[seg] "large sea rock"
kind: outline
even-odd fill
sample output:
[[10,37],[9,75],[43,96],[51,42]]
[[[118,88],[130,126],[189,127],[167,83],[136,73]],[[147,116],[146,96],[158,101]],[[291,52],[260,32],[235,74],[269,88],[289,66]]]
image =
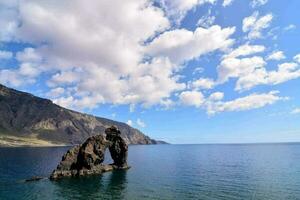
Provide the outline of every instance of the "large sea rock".
[[[105,130],[106,136],[102,135],[98,135],[90,137],[82,144],[74,147],[69,150],[63,156],[61,161],[56,168],[52,173],[50,177],[53,180],[63,178],[63,177],[80,176],[96,174],[100,174],[104,172],[120,169],[128,169],[129,167],[127,163],[128,147],[125,141],[121,136],[121,132],[115,127],[113,126]],[[105,152],[108,147],[110,152],[114,163],[108,165],[103,163],[105,157]]]
[[115,127],[113,126],[105,130],[107,140],[110,141],[109,150],[109,151],[114,162],[113,164],[119,167],[120,168],[127,167],[127,166],[128,146],[121,136],[121,132]]

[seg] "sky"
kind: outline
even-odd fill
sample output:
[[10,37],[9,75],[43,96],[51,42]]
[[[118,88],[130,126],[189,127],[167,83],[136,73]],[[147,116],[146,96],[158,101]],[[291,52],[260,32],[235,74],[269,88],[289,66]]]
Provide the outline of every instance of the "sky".
[[300,142],[300,27],[299,0],[280,1],[276,0],[105,0],[53,0],[49,1],[27,0],[0,0],[0,83],[13,88],[31,93],[40,97],[51,99],[54,103],[75,110],[124,122],[140,130],[152,138],[178,144],[199,143],[245,143],[268,142]]

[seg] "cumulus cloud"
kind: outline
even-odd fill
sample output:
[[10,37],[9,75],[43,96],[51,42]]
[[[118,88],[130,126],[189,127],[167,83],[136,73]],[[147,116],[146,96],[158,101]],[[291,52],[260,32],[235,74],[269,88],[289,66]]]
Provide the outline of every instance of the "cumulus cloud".
[[202,67],[196,67],[193,71],[193,75],[198,74],[200,74],[204,72],[204,68]]
[[6,42],[11,40],[12,38],[13,40],[13,35],[19,24],[18,20],[16,17],[18,13],[18,11],[15,6],[17,3],[17,1],[15,0],[3,0],[1,1],[0,2],[0,11],[1,15],[0,20],[0,28],[1,26],[0,33],[0,41]]
[[224,56],[226,58],[234,58],[242,56],[247,56],[252,55],[258,53],[264,52],[265,51],[265,47],[261,45],[249,45],[248,43],[243,45],[242,45],[233,50]]
[[235,40],[229,38],[235,31],[235,27],[221,29],[223,28],[216,25],[206,29],[199,26],[194,32],[184,29],[178,29],[165,32],[155,39],[152,43],[147,46],[147,53],[152,56],[164,56],[169,58],[172,63],[179,64],[185,61],[197,58],[204,54],[217,50],[227,49]]
[[296,25],[292,24],[290,24],[284,28],[284,31],[289,31],[295,29],[296,29]]
[[136,122],[137,125],[142,128],[146,127],[146,123],[139,118],[138,118]]
[[300,54],[299,54],[295,56],[294,55],[294,60],[300,64]]
[[181,93],[179,97],[182,104],[189,106],[193,106],[199,108],[205,109],[208,115],[214,115],[218,113],[225,112],[231,112],[244,111],[261,108],[275,103],[282,100],[286,100],[289,98],[284,97],[280,97],[278,91],[272,91],[268,93],[253,93],[247,96],[242,97],[238,98],[228,101],[223,101],[224,93],[220,92],[216,92],[211,94],[208,98],[205,98],[201,92],[197,91],[186,91]]
[[[36,77],[40,75],[45,69],[42,64],[42,57],[32,48],[26,48],[22,51],[16,54],[16,58],[19,62],[20,63],[19,68],[15,69],[0,69],[0,82],[17,87],[22,85],[25,84],[31,83],[35,83],[36,79]],[[12,58],[12,54],[10,52],[7,56],[7,58]]]
[[271,53],[271,54],[267,56],[266,60],[277,60],[278,61],[286,58],[283,51],[275,51]]
[[133,126],[133,121],[132,120],[129,120],[125,123],[128,124],[126,125]]
[[49,97],[54,98],[52,97],[56,98],[62,95],[63,93],[64,95],[65,89],[61,87],[56,87],[58,88],[54,88],[49,91],[46,95]]
[[291,111],[291,114],[300,114],[300,108],[295,108],[295,109]]
[[290,80],[295,79],[300,77],[300,69],[297,63],[283,63],[278,65],[278,69],[276,70],[268,71],[264,68],[256,69],[247,75],[241,76],[238,80],[236,86],[236,90],[248,90],[254,87],[254,86],[263,84],[270,85],[276,85]]
[[243,24],[242,29],[243,31],[248,33],[248,39],[254,39],[261,38],[262,36],[262,31],[270,26],[271,22],[272,22],[273,16],[272,14],[268,14],[263,16],[260,16],[259,12],[256,11],[250,16],[243,19]]
[[[221,61],[217,69],[218,75],[218,79],[215,84],[221,84],[227,82],[231,78],[236,78],[237,80],[235,90],[240,91],[248,90],[258,85],[276,85],[294,79],[299,78],[299,74],[300,70],[298,64],[293,62],[288,62],[279,64],[276,70],[271,70],[269,71],[266,69],[267,63],[263,57],[254,54],[261,53],[265,51],[265,47],[260,45],[252,45],[246,44],[240,46],[223,56]],[[267,56],[266,60],[280,60],[285,58],[284,52],[279,51],[275,51]],[[298,56],[295,56],[293,60],[297,61]]]
[[25,83],[35,83],[35,80],[29,77],[25,77],[20,74],[17,70],[13,70],[3,69],[4,70],[0,70],[0,81],[1,83],[6,85],[10,85],[14,87],[18,87],[23,85]]
[[262,69],[266,64],[266,63],[263,58],[258,56],[253,56],[255,57],[245,58],[237,58],[231,57],[223,59],[217,69],[219,82],[222,83],[226,82],[229,78],[237,78],[246,76],[253,73],[256,69]]
[[224,7],[228,6],[232,4],[234,0],[224,0],[222,6]]
[[247,96],[238,98],[230,101],[208,101],[206,106],[207,112],[210,115],[214,115],[214,114],[222,112],[243,111],[265,107],[265,106],[273,104],[278,101],[283,100],[287,100],[285,99],[287,98],[278,96],[279,91],[272,91],[268,93],[262,93],[258,94],[254,93]]
[[[47,84],[54,93],[52,98],[56,103],[71,108],[82,109],[86,107],[92,108],[102,103],[123,104],[140,104],[147,106],[158,104],[169,107],[173,103],[170,98],[174,93],[186,89],[186,84],[181,82],[179,72],[181,66],[187,61],[198,58],[203,55],[214,51],[227,49],[234,41],[230,37],[235,32],[235,27],[225,28],[218,26],[207,28],[199,27],[193,31],[182,29],[170,29],[169,11],[179,10],[182,14],[196,6],[206,3],[214,4],[216,0],[174,1],[162,1],[164,9],[158,7],[148,0],[131,0],[127,1],[115,0],[111,2],[93,0],[87,4],[84,0],[68,0],[63,2],[56,0],[50,2],[29,0],[30,1],[1,1],[2,8],[6,12],[1,12],[0,23],[4,23],[0,32],[0,41],[26,43],[32,46],[17,53],[16,58],[20,64],[19,68],[0,69],[0,82],[14,86],[34,83],[43,74],[48,77]],[[64,93],[58,97],[55,92],[55,88],[64,88]]]
[[[15,57],[19,64],[18,68],[0,69],[0,82],[6,84],[17,87],[27,83],[32,84],[42,75],[50,89],[46,95],[53,99],[55,103],[66,107],[79,109],[96,107],[100,104],[130,104],[130,111],[134,110],[135,105],[149,106],[158,105],[169,107],[178,103],[173,101],[177,94],[181,104],[185,105],[205,108],[210,113],[244,110],[261,107],[281,99],[276,93],[255,94],[230,101],[223,101],[224,93],[220,92],[213,93],[206,98],[199,90],[210,89],[233,78],[237,79],[236,90],[242,90],[249,89],[259,84],[276,84],[299,77],[299,68],[296,62],[300,62],[299,54],[294,57],[295,63],[282,63],[277,70],[269,71],[265,70],[266,62],[262,56],[255,55],[265,51],[265,46],[245,44],[235,49],[230,49],[236,40],[232,39],[236,27],[222,27],[214,24],[215,18],[210,12],[199,20],[199,26],[194,30],[172,27],[173,19],[180,21],[188,11],[199,5],[208,4],[214,4],[217,0],[166,0],[154,1],[160,4],[162,8],[147,0],[131,0],[127,1],[115,0],[109,2],[93,0],[88,3],[82,0],[50,1],[29,1],[0,1],[0,42],[15,42],[29,44],[30,47],[24,49],[17,53]],[[226,52],[217,68],[218,76],[217,81],[203,77],[189,81],[183,80],[180,72],[187,62],[198,59],[202,56],[215,51]],[[254,12],[252,16],[243,19],[243,31],[247,34],[249,39],[262,38],[262,31],[268,27],[272,20],[272,13],[261,17],[258,12]],[[249,103],[260,98],[264,99],[258,107]],[[146,126],[142,120],[138,119],[135,123],[139,126]],[[0,56],[9,58],[13,57],[0,51]],[[225,0],[222,6],[228,6],[233,1]],[[201,72],[204,68],[196,68],[193,73]]]
[[212,15],[211,14],[211,8],[208,12],[208,14],[203,16],[198,20],[197,25],[197,26],[201,26],[202,27],[207,28],[213,25],[215,21],[216,17]]
[[191,88],[199,90],[200,89],[212,89],[215,85],[215,84],[214,80],[207,78],[201,78],[197,80],[191,82],[190,85]]
[[218,0],[158,0],[157,2],[161,3],[160,4],[164,9],[167,14],[167,16],[173,19],[176,23],[180,23],[180,22],[184,17],[188,11],[197,6],[199,6],[207,3],[208,4],[213,4]]
[[179,96],[180,101],[183,105],[199,107],[204,103],[205,99],[203,95],[200,91],[183,91]]
[[209,97],[208,100],[211,101],[218,101],[223,99],[224,97],[224,93],[222,92],[214,92],[216,93],[212,93]]
[[250,3],[251,7],[253,8],[258,7],[264,5],[269,1],[267,0],[252,0]]
[[0,50],[0,60],[3,59],[11,59],[13,57],[13,53],[9,51],[4,51]]

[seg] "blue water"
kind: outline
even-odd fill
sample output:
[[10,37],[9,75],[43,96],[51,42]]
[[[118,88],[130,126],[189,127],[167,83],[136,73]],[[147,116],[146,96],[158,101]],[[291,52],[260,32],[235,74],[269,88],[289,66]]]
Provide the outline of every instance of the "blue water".
[[110,172],[102,175],[78,178],[68,178],[58,181],[50,181],[46,179],[35,182],[26,182],[22,181],[35,175],[42,176],[48,176],[60,160],[62,155],[68,148],[63,147],[47,148],[0,148],[0,199],[86,199],[165,199],[266,199],[270,200],[291,199],[300,199],[300,144],[251,144],[246,145],[171,145],[129,146],[129,163],[132,167],[129,171]]

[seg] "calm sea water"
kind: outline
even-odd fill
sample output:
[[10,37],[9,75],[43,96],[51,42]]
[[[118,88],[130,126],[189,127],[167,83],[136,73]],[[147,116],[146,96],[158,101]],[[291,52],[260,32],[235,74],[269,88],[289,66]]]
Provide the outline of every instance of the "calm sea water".
[[60,160],[62,155],[68,148],[63,147],[53,148],[0,148],[0,199],[84,199],[139,199],[236,199],[300,199],[300,144],[258,144],[256,145],[173,145],[129,146],[129,163],[132,167],[129,171],[110,172],[99,176],[93,176],[81,178],[68,178],[58,181],[50,181],[46,179],[35,182],[26,182],[22,181],[35,175],[42,176],[48,176]]

